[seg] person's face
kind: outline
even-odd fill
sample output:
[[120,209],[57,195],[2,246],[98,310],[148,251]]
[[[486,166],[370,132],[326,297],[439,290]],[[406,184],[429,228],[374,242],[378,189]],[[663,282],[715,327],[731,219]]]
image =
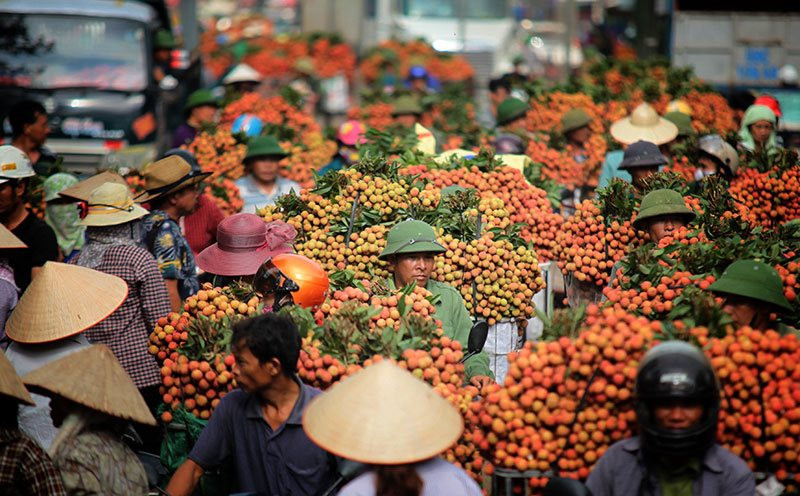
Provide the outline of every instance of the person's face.
[[251,160],[250,167],[253,175],[259,182],[266,183],[273,183],[277,178],[280,167],[281,157],[273,156],[262,156],[260,157],[256,157]]
[[580,145],[584,144],[588,141],[591,136],[591,129],[587,126],[583,126],[583,127],[570,131],[567,135],[568,140],[573,143]]
[[156,49],[154,53],[154,57],[156,61],[163,63],[170,62],[170,50],[161,48],[162,49]]
[[648,230],[650,238],[653,242],[658,243],[662,239],[673,234],[673,232],[686,225],[683,216],[667,215],[656,217],[650,220],[648,226]]
[[490,93],[490,100],[493,110],[496,111],[496,109],[505,99],[509,97],[509,93],[505,88],[501,87]]
[[196,107],[191,110],[191,118],[196,122],[200,124],[208,124],[216,122],[217,108],[212,105],[202,105],[197,107]]
[[50,132],[47,116],[44,114],[38,113],[34,122],[25,126],[24,130],[24,134],[34,142],[38,147],[44,144]]
[[412,283],[416,283],[420,287],[425,287],[433,271],[435,255],[432,253],[410,253],[396,256],[390,263],[390,269],[394,274],[396,282],[398,287],[404,287]]
[[687,429],[694,426],[700,422],[704,413],[704,409],[702,405],[692,402],[680,401],[676,401],[665,404],[658,405],[653,408],[653,413],[655,422],[660,428],[672,430],[676,430]]
[[714,160],[709,157],[705,156],[701,156],[698,160],[699,169],[701,169],[704,173],[704,175],[714,174],[717,173],[717,165]]
[[174,205],[182,217],[190,214],[196,210],[199,193],[199,188],[196,184],[192,186],[187,187],[175,193],[174,198]]
[[250,394],[267,389],[272,383],[280,372],[280,362],[277,358],[273,358],[263,363],[258,360],[247,347],[242,345],[233,347],[233,353],[235,360],[233,371],[234,377],[239,387]]
[[750,131],[756,143],[762,145],[766,143],[770,136],[773,130],[773,126],[771,122],[763,120],[760,120],[750,125]]
[[650,176],[658,172],[658,166],[654,166],[652,167],[636,167],[629,170],[633,180],[633,185],[638,188],[642,186],[644,180]]
[[723,311],[729,315],[736,326],[740,327],[745,326],[751,326],[759,313],[759,308],[757,302],[749,298],[733,295],[725,295],[722,307]]
[[0,214],[6,214],[11,212],[17,207],[24,192],[24,186],[21,182],[7,181],[7,182],[0,184]]
[[402,126],[408,128],[414,127],[418,120],[418,116],[414,114],[402,114],[395,117],[396,122]]
[[415,78],[411,80],[411,86],[412,90],[417,91],[422,91],[420,92],[427,90],[427,81],[423,78]]

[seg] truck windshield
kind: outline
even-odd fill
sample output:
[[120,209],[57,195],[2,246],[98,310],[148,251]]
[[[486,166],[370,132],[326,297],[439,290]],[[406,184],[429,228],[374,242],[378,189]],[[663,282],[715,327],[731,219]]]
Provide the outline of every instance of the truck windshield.
[[500,0],[403,0],[403,15],[413,17],[458,18],[460,13],[461,3],[464,2],[465,12],[465,17],[469,19],[500,19],[508,16],[506,1]]
[[143,24],[128,19],[108,19],[67,15],[41,15],[24,14],[15,16],[19,21],[15,23],[11,50],[0,52],[0,85],[10,85],[42,89],[75,88],[92,88],[125,91],[140,91],[146,88],[148,77],[146,58],[145,28]]

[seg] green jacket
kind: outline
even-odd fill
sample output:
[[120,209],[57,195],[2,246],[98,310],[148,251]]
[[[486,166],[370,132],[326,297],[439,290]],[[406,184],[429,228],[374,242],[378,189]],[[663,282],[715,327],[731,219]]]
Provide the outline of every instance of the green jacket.
[[[426,287],[433,295],[438,297],[436,305],[436,318],[441,321],[444,334],[460,342],[465,353],[467,349],[469,333],[473,323],[460,294],[456,289],[445,283],[429,280]],[[473,376],[482,375],[494,378],[494,375],[489,367],[489,360],[485,352],[481,352],[468,359],[465,363],[465,373],[468,380]],[[388,287],[395,290],[394,278],[390,276],[387,280]]]

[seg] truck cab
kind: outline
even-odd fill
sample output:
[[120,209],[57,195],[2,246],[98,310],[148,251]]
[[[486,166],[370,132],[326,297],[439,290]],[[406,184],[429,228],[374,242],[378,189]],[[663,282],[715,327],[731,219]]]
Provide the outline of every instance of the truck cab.
[[[0,29],[13,34],[11,47],[0,52],[0,100],[5,113],[12,103],[24,99],[36,100],[43,104],[48,113],[51,130],[46,146],[63,157],[66,168],[73,171],[90,173],[100,168],[138,168],[151,161],[166,147],[168,137],[167,122],[169,95],[155,82],[153,38],[156,31],[165,27],[162,15],[146,1],[74,0],[67,2],[56,0],[0,0]],[[5,115],[0,115],[3,122],[4,142],[10,142],[11,130]]]

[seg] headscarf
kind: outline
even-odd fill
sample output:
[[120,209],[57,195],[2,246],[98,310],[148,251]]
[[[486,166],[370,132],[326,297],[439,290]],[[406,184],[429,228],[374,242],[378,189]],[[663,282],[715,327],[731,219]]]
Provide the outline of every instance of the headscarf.
[[91,268],[96,268],[102,261],[106,250],[114,246],[125,245],[138,245],[140,237],[140,220],[136,220],[129,222],[117,225],[99,227],[91,226],[87,229],[87,243],[76,258],[75,263],[81,266]]
[[770,122],[773,126],[773,130],[764,146],[770,153],[777,148],[777,140],[776,135],[777,119],[775,114],[769,107],[762,105],[752,105],[746,111],[743,117],[739,134],[739,138],[742,145],[745,149],[752,151],[756,149],[755,141],[750,131],[749,127],[756,122],[762,120]]
[[77,177],[68,173],[56,173],[46,179],[43,184],[44,193],[47,204],[45,208],[45,221],[53,230],[56,236],[58,244],[64,256],[69,256],[73,251],[81,249],[85,242],[85,226],[79,225],[80,217],[78,206],[73,203],[52,203],[58,197],[58,193],[80,182]]

